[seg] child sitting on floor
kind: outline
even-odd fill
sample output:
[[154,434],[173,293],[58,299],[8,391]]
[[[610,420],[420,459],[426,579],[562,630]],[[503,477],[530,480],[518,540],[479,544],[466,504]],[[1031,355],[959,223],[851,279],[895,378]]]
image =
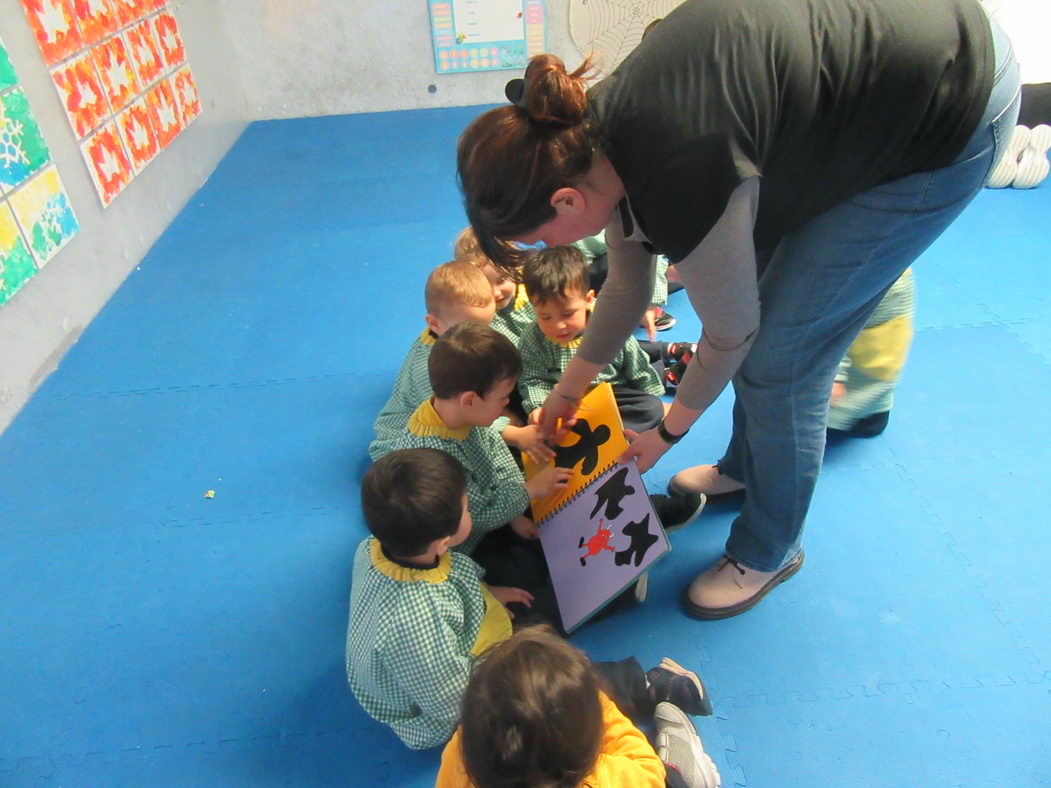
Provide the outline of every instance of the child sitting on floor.
[[[538,319],[521,337],[519,347],[522,358],[523,371],[519,386],[525,411],[530,414],[540,408],[581,344],[589,313],[595,297],[588,285],[587,266],[581,253],[573,247],[552,247],[537,251],[528,258],[523,268],[523,282]],[[642,432],[655,426],[664,417],[665,405],[658,397],[665,392],[663,384],[636,340],[632,336],[612,361],[596,377],[594,382],[611,382],[625,429]]]
[[[490,651],[473,672],[463,697],[460,725],[443,752],[436,788],[533,788],[537,786],[608,788],[627,786],[634,788],[719,788],[720,777],[684,710],[695,714],[712,712],[705,691],[696,675],[667,660],[645,675],[634,659],[615,663],[590,663],[583,653],[542,626],[523,629]],[[657,719],[656,751],[628,717]]]
[[463,322],[488,323],[493,317],[495,306],[489,283],[477,268],[469,263],[453,261],[438,266],[429,274],[425,287],[426,327],[413,343],[397,375],[392,393],[374,423],[375,438],[367,449],[373,461],[390,451],[393,438],[402,432],[410,414],[431,393],[427,372],[427,359],[436,340],[450,328]]
[[465,554],[449,551],[469,538],[472,520],[467,505],[467,474],[455,458],[438,450],[423,448],[389,453],[367,471],[361,485],[362,510],[371,535],[359,545],[354,559],[346,649],[346,667],[349,685],[366,713],[390,727],[411,749],[442,745],[454,730],[460,698],[476,660],[487,649],[511,635],[511,618],[504,605],[513,602],[529,605],[529,595],[518,588],[488,588],[481,582],[482,569]]
[[517,346],[521,334],[535,322],[535,314],[527,296],[523,285],[517,283],[502,269],[493,264],[484,254],[479,247],[476,235],[471,227],[467,227],[460,234],[455,243],[455,258],[473,263],[480,269],[492,286],[496,305],[496,312],[490,326],[506,336]]

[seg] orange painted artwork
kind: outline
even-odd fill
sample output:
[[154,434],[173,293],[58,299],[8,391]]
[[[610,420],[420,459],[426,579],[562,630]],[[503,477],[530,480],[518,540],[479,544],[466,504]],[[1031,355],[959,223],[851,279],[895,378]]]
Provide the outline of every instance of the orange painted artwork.
[[76,136],[81,139],[102,124],[109,114],[109,107],[104,90],[95,68],[93,60],[87,52],[67,61],[52,70],[51,75]]
[[119,26],[123,28],[128,26],[139,20],[147,14],[150,10],[147,6],[144,0],[110,0],[118,18]]
[[115,123],[111,122],[103,127],[91,137],[81,144],[81,150],[87,164],[98,193],[104,205],[108,205],[125,187],[133,176],[132,165],[125,150]]
[[163,79],[154,86],[145,96],[146,103],[150,113],[151,122],[156,133],[159,148],[163,149],[169,145],[182,129],[181,113],[169,80]]
[[116,35],[91,50],[113,112],[117,113],[129,104],[135,97],[138,92],[138,85],[127,50],[121,37]]
[[119,20],[108,0],[72,0],[74,15],[83,40],[85,45],[90,46],[115,33],[119,28]]
[[51,66],[85,47],[76,24],[70,0],[22,0],[26,15],[46,64]]
[[192,73],[188,67],[184,67],[173,75],[174,87],[181,111],[180,119],[184,127],[189,125],[201,112],[200,100],[196,88]]
[[130,157],[133,169],[137,174],[149,163],[159,150],[156,135],[153,128],[148,108],[144,99],[140,99],[127,108],[117,116],[118,127]]
[[175,18],[172,14],[165,12],[157,15],[153,20],[155,32],[166,64],[168,68],[173,68],[185,62],[185,52]]
[[155,37],[153,27],[147,19],[125,30],[125,36],[131,56],[140,84],[145,86],[150,85],[158,79],[164,71],[164,65],[162,61],[159,46]]

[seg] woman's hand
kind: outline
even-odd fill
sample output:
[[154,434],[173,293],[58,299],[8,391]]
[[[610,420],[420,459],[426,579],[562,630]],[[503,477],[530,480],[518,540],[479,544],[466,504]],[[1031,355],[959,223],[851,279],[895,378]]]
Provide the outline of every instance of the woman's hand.
[[542,436],[548,443],[557,443],[569,430],[575,423],[574,415],[580,402],[567,397],[560,393],[556,385],[548,395],[540,411],[540,416],[537,422]]
[[660,436],[655,427],[640,434],[630,430],[625,430],[625,434],[631,442],[627,450],[616,460],[621,463],[627,463],[632,459],[636,459],[640,473],[644,473],[654,466],[670,447]]

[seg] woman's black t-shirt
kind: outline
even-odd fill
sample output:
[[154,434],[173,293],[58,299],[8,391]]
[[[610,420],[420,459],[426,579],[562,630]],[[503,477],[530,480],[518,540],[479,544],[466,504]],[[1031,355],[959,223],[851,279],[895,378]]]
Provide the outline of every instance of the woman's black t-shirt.
[[782,235],[857,192],[907,175],[946,166],[960,153],[978,124],[991,92],[994,60],[988,18],[975,0],[687,0],[664,19],[613,73],[589,91],[589,118],[601,146],[625,186],[631,209],[656,250],[678,262],[698,245],[723,212],[730,194],[748,176],[762,177],[755,234],[757,250],[770,249]]

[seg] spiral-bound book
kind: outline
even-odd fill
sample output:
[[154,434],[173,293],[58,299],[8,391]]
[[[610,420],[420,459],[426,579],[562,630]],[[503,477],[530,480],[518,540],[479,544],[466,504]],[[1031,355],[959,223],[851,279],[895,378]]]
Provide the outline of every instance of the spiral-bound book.
[[625,465],[615,460],[628,446],[610,384],[602,383],[584,397],[576,414],[576,423],[555,448],[556,457],[543,467],[525,460],[525,474],[529,479],[551,464],[575,470],[568,486],[549,498],[533,503],[533,513],[555,592],[564,629],[571,633],[626,589],[671,548],[653,507],[634,460]]

